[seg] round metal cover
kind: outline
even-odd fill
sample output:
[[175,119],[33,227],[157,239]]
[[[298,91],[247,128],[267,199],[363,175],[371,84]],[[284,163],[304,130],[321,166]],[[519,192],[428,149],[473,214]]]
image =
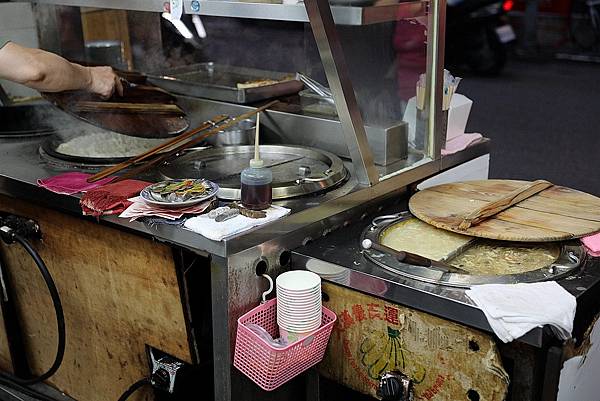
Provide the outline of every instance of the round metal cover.
[[[261,159],[265,160],[265,166],[271,168],[273,175],[273,199],[285,199],[309,194],[327,190],[345,181],[348,174],[341,160],[331,153],[298,146],[278,145],[260,145],[260,151]],[[234,200],[240,199],[240,173],[249,166],[249,162],[254,156],[254,146],[229,146],[189,152],[165,164],[160,170],[161,174],[167,179],[188,178],[204,178],[216,183],[220,188],[218,196],[223,199]]]
[[[515,265],[523,264],[522,268],[513,269],[510,274],[489,274],[485,269],[478,266],[469,274],[442,271],[433,267],[427,267],[415,266],[399,262],[393,255],[387,254],[371,249],[364,250],[363,254],[368,260],[389,271],[405,277],[425,282],[455,287],[469,287],[476,284],[535,282],[547,280],[554,280],[572,273],[579,267],[585,255],[582,246],[576,243],[521,243],[485,240],[473,238],[473,240],[462,246],[444,261],[449,264],[464,269],[468,267],[463,264],[473,260],[486,260],[485,252],[496,251],[500,254],[509,254],[518,259],[513,261]],[[382,216],[374,219],[371,225],[362,234],[361,241],[368,239],[377,243],[381,243],[384,233],[396,224],[415,218],[410,213],[401,213],[396,215]],[[550,260],[531,265],[527,259],[517,260],[524,255],[531,249],[553,256]],[[424,237],[422,241],[429,241]],[[482,255],[476,253],[481,251]]]

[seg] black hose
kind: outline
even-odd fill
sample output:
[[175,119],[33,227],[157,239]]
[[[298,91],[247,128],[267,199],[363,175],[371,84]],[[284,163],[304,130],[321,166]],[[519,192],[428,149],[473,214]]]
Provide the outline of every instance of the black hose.
[[118,401],[124,401],[128,399],[133,393],[142,387],[151,383],[149,378],[144,378],[134,383],[119,397]]
[[5,372],[0,372],[0,385],[16,390],[21,393],[34,398],[44,401],[57,401],[56,399],[27,386],[29,386],[44,381],[53,375],[59,368],[62,362],[64,356],[66,341],[66,334],[64,314],[58,291],[49,271],[42,259],[25,238],[11,230],[10,235],[11,239],[17,242],[30,254],[43,277],[49,292],[51,296],[56,315],[58,334],[58,340],[57,351],[54,362],[48,371],[38,377],[27,379],[20,378]]
[[5,373],[0,372],[0,377],[16,382],[22,386],[26,386],[42,382],[49,378],[59,369],[64,357],[66,341],[66,334],[64,314],[58,291],[53,279],[44,262],[36,251],[25,238],[13,232],[13,239],[17,242],[30,254],[43,277],[51,297],[56,315],[58,339],[57,352],[53,364],[46,372],[39,376],[29,379],[24,379]]
[[[58,340],[57,350],[54,362],[48,371],[37,377],[29,379],[23,379],[4,372],[0,372],[0,384],[18,391],[24,394],[42,401],[58,401],[55,399],[27,386],[42,382],[49,378],[59,369],[64,357],[66,342],[66,333],[64,313],[58,291],[53,279],[43,260],[37,252],[29,243],[27,240],[13,231],[10,236],[25,249],[33,259],[43,277],[51,297],[55,311],[57,324]],[[134,383],[119,397],[118,401],[125,401],[136,391],[143,386],[151,383],[149,378],[144,378]]]

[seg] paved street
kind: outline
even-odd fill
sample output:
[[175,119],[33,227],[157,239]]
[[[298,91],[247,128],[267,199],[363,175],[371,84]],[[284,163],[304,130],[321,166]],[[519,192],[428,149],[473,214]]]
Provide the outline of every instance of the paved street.
[[595,194],[600,196],[600,64],[590,64],[554,61],[541,63],[528,63],[511,60],[502,76],[493,78],[465,76],[458,91],[475,100],[467,130],[471,132],[479,132],[492,139],[491,178],[546,179],[554,183],[568,186]]

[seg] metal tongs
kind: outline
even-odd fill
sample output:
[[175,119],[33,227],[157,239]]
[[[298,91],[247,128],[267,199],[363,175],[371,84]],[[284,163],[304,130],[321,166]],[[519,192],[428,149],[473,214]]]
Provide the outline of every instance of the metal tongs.
[[334,102],[333,96],[331,90],[313,79],[303,74],[298,72],[296,75],[296,79],[301,81],[310,89],[315,93],[323,98],[323,100],[327,101],[333,104]]

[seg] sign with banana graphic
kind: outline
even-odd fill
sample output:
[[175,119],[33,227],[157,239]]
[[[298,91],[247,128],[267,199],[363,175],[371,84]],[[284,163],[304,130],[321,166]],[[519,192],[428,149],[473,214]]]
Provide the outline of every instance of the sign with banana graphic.
[[329,283],[323,283],[323,289],[330,299],[324,304],[338,315],[338,321],[331,337],[326,356],[318,368],[323,375],[363,393],[376,396],[380,378],[385,372],[398,371],[409,377],[413,383],[415,400],[430,401],[464,400],[495,401],[504,401],[508,385],[508,376],[502,366],[499,354],[492,337],[479,331],[411,309]]

